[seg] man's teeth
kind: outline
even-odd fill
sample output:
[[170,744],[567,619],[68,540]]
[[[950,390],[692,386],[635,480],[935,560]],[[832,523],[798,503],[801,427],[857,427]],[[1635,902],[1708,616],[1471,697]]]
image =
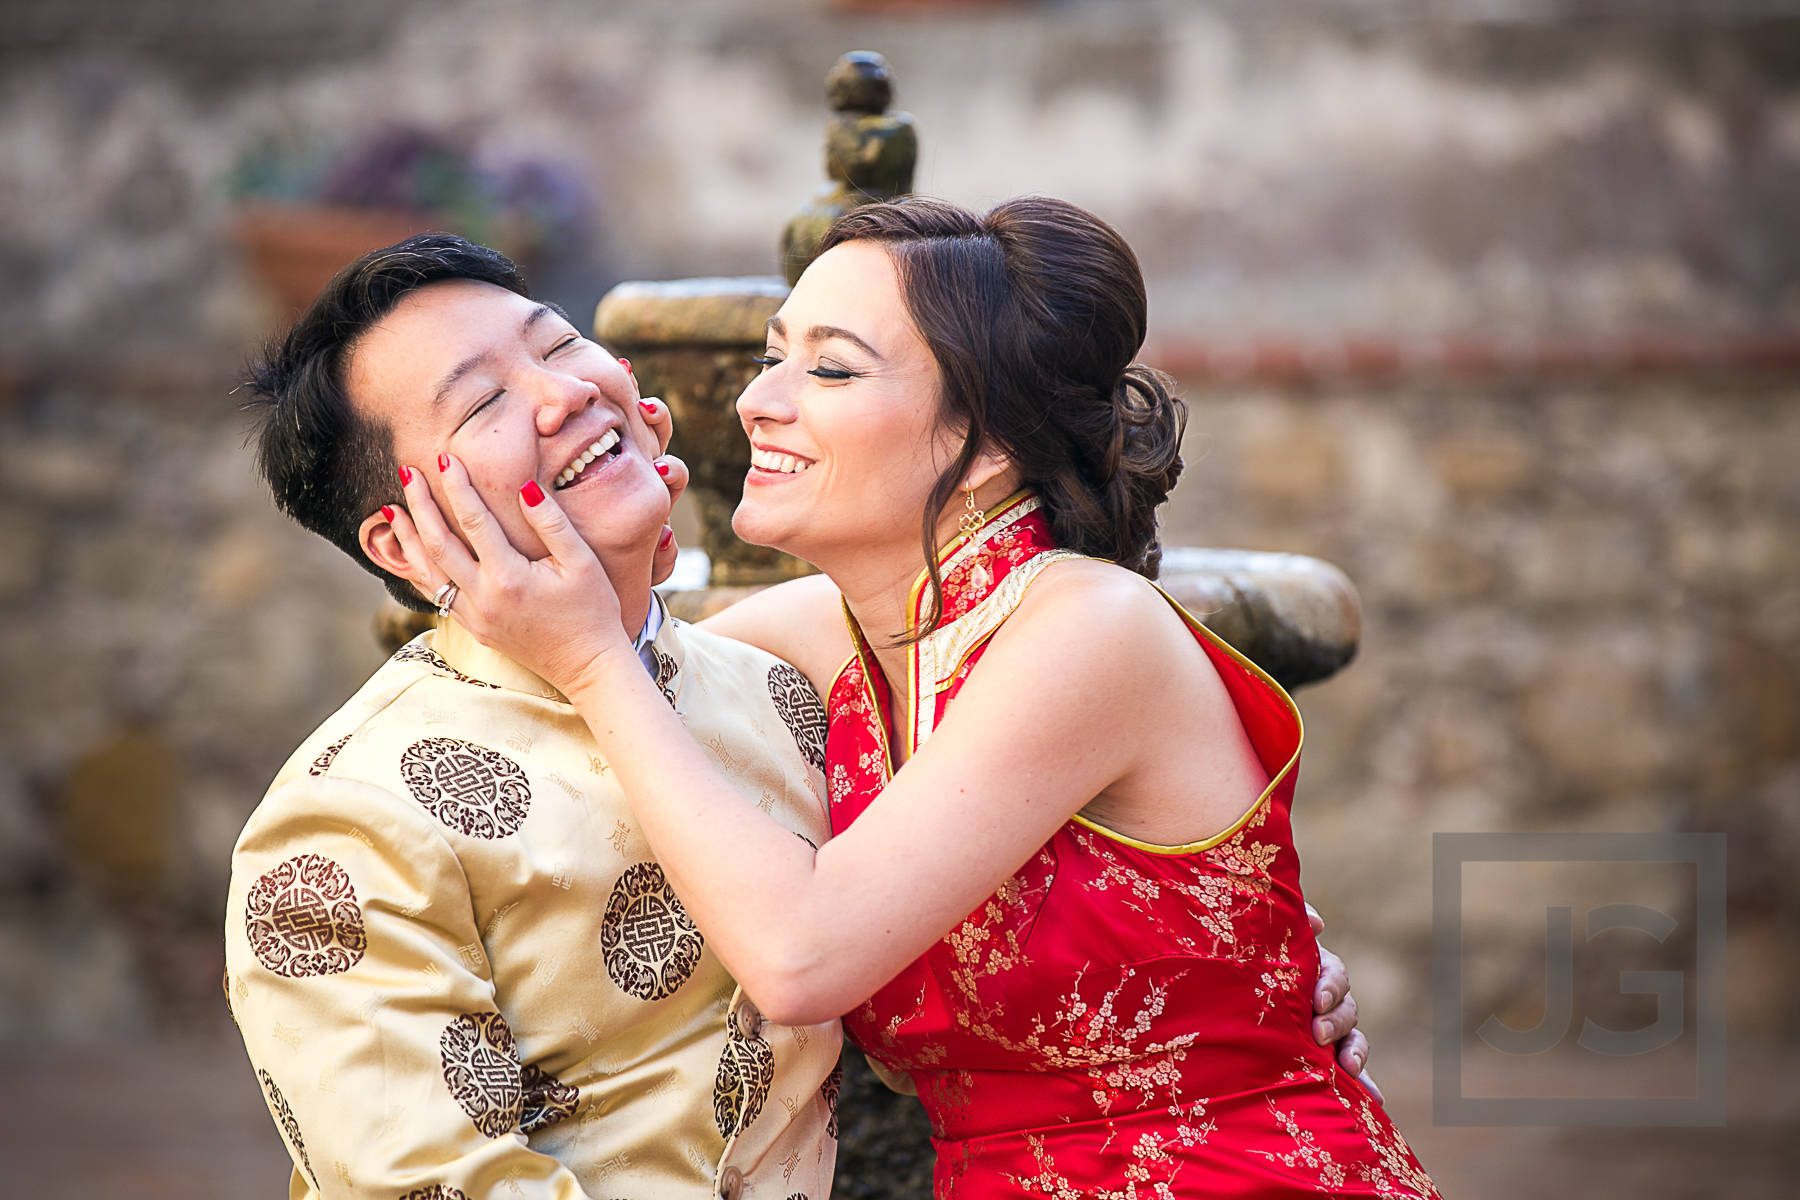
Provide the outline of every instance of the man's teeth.
[[565,487],[581,475],[587,466],[600,457],[606,454],[619,444],[620,438],[616,431],[609,430],[598,440],[585,449],[560,473],[555,482],[557,487]]
[[806,471],[812,464],[807,460],[788,455],[752,448],[752,464],[762,469],[786,473],[797,473]]

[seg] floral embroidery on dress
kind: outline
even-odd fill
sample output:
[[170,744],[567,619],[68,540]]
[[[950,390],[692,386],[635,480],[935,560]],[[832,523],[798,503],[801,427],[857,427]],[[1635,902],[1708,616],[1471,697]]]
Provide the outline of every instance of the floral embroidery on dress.
[[1268,896],[1271,885],[1271,868],[1279,853],[1278,845],[1249,842],[1247,834],[1263,824],[1267,815],[1265,806],[1259,803],[1254,813],[1241,829],[1228,840],[1203,853],[1205,860],[1227,872],[1243,891],[1260,896]]
[[1253,993],[1261,1003],[1256,1019],[1256,1024],[1261,1025],[1274,1008],[1280,995],[1297,989],[1301,981],[1301,973],[1298,966],[1288,961],[1290,932],[1276,953],[1279,964],[1270,964],[1260,977],[1261,986],[1253,989]]
[[1359,1099],[1353,1104],[1333,1081],[1333,1090],[1344,1107],[1352,1112],[1379,1160],[1379,1167],[1365,1167],[1365,1177],[1382,1196],[1418,1197],[1441,1200],[1440,1194],[1413,1154],[1403,1136],[1389,1121],[1376,1118],[1373,1099],[1359,1089]]
[[[1102,892],[1111,887],[1125,888],[1131,895],[1124,904],[1157,925],[1176,945],[1191,952],[1220,956],[1242,957],[1235,920],[1250,910],[1250,901],[1267,899],[1268,884],[1253,874],[1209,874],[1203,866],[1189,868],[1191,881],[1168,877],[1154,878],[1127,864],[1095,834],[1084,829],[1073,834],[1078,843],[1103,864],[1101,871],[1085,886]],[[1165,889],[1187,897],[1194,905],[1175,914],[1160,902]],[[1212,945],[1205,946],[1181,925],[1190,919],[1213,936]]]
[[1317,1190],[1324,1191],[1339,1189],[1345,1181],[1345,1168],[1334,1160],[1329,1150],[1317,1145],[1317,1137],[1311,1130],[1302,1128],[1291,1113],[1281,1111],[1271,1097],[1266,1103],[1278,1127],[1292,1139],[1295,1149],[1286,1153],[1251,1150],[1250,1153],[1278,1162],[1292,1169],[1306,1169],[1317,1176]]
[[1007,1177],[1029,1194],[1061,1200],[1176,1200],[1171,1185],[1181,1165],[1168,1151],[1166,1144],[1151,1134],[1145,1133],[1131,1146],[1130,1155],[1134,1161],[1124,1167],[1122,1186],[1116,1188],[1096,1187],[1090,1179],[1075,1183],[1057,1169],[1055,1158],[1047,1150],[1045,1137],[1026,1133],[1025,1138],[1038,1168],[1037,1175],[1023,1176],[1009,1173]]
[[978,1002],[978,980],[1015,969],[1027,963],[1019,926],[1028,938],[1037,903],[1048,894],[1054,875],[1054,857],[1042,853],[1027,867],[1037,866],[1042,876],[1028,881],[1019,873],[1006,880],[984,906],[945,936],[944,942],[954,953],[957,965],[951,975],[968,1000]]

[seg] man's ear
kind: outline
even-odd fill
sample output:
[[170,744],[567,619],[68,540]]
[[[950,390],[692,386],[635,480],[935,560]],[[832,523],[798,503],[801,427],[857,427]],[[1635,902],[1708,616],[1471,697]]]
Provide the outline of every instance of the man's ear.
[[429,579],[429,573],[423,561],[415,562],[392,525],[378,509],[364,521],[359,530],[359,545],[370,561],[387,572],[408,580],[423,597],[429,594],[420,581]]

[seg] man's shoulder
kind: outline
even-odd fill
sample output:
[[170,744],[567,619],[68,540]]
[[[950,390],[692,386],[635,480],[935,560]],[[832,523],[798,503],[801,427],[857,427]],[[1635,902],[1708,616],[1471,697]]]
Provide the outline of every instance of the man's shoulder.
[[433,663],[443,663],[430,648],[428,634],[404,646],[377,668],[358,690],[301,742],[272,780],[269,793],[295,780],[327,774],[349,742],[366,740],[395,702],[415,686],[439,675]]
[[381,796],[395,791],[394,764],[412,744],[436,737],[499,743],[513,733],[505,716],[543,702],[460,673],[434,651],[429,633],[409,643],[382,664],[354,694],[301,742],[273,779],[251,821],[252,825],[278,811],[290,816],[309,805],[338,806],[345,785],[359,785]]
[[[750,737],[742,743],[794,777],[814,777],[813,789],[821,785],[826,733],[826,711],[805,674],[775,655],[733,639],[683,625],[681,631],[685,661],[678,706],[692,734],[709,746],[711,734],[723,734],[728,743],[748,731]],[[769,739],[766,734],[785,727],[792,739]]]
[[690,666],[699,666],[716,675],[734,675],[760,683],[772,674],[780,675],[796,670],[782,659],[762,649],[684,622],[677,622],[684,653]]

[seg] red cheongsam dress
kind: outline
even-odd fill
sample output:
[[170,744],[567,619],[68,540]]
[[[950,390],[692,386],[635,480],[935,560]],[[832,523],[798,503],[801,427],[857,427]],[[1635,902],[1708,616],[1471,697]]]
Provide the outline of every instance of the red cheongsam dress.
[[[1075,816],[986,902],[844,1020],[854,1042],[889,1071],[910,1074],[933,1125],[938,1200],[1300,1196],[1312,1194],[1437,1197],[1434,1186],[1379,1104],[1310,1035],[1319,955],[1304,911],[1289,815],[1302,732],[1298,710],[1277,685],[1182,612],[1223,679],[1271,783],[1248,813],[1219,836],[1181,847],[1148,846]],[[1009,500],[974,537],[961,537],[943,552],[944,622],[909,651],[915,727],[895,732],[916,750],[928,737],[992,636],[1045,565],[1072,556],[1056,548],[1036,498],[1026,493]],[[831,687],[827,755],[832,825],[841,832],[875,799],[891,776],[888,685],[852,620],[858,648]],[[912,620],[924,620],[924,580],[914,591]]]

